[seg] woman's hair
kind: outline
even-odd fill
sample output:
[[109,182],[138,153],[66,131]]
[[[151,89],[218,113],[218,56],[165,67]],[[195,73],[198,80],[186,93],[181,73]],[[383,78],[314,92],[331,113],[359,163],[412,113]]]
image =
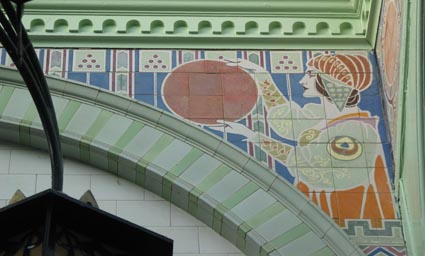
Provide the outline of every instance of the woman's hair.
[[310,70],[314,70],[319,72],[316,76],[316,89],[321,94],[331,102],[332,102],[332,98],[324,85],[323,79],[320,73],[324,73],[333,79],[332,83],[338,82],[352,88],[345,105],[347,107],[352,107],[357,105],[360,100],[360,92],[367,89],[371,85],[372,79],[372,68],[368,59],[361,55],[342,55],[338,54],[336,55],[320,55],[309,60],[307,64]]
[[[328,101],[332,102],[332,99],[326,89],[323,84],[323,81],[320,75],[321,74],[316,74],[316,82],[315,87],[317,91],[325,97]],[[352,89],[352,90],[349,96],[345,105],[345,107],[351,107],[355,106],[359,103],[360,99],[359,91],[356,89]]]

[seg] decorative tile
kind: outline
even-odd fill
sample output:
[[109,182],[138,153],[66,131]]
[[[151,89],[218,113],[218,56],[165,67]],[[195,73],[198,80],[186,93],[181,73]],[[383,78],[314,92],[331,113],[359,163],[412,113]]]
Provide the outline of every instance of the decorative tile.
[[236,51],[205,51],[205,59],[212,60],[217,60],[222,61],[227,60],[231,60],[233,61],[237,59],[237,55]]
[[140,72],[170,72],[172,67],[171,66],[171,52],[169,51],[151,50],[141,50],[140,53],[140,57],[139,64]]
[[106,58],[106,50],[74,50],[73,53],[73,71],[76,72],[105,72],[106,70],[106,64],[105,66]]
[[[232,207],[232,212],[234,213],[244,221],[246,221],[252,217],[256,215],[266,208],[272,205],[272,204],[277,201],[273,198],[263,190],[258,190],[243,201],[233,208]],[[252,207],[254,205],[257,207]]]
[[405,247],[401,246],[378,246],[371,245],[367,246],[360,246],[360,247],[366,255],[371,256],[387,255],[390,256],[407,256],[407,251]]
[[[388,60],[393,58],[381,34],[378,44],[378,63],[373,52],[364,51],[291,51],[231,50],[221,51],[207,50],[135,50],[113,49],[101,50],[39,49],[37,53],[46,73],[110,90],[154,106],[193,123],[222,138],[276,172],[299,189],[350,234],[352,240],[361,244],[369,238],[382,244],[394,244],[398,242],[392,238],[398,229],[391,234],[387,232],[390,221],[397,218],[393,192],[394,170],[392,165],[391,144],[395,137],[388,138],[379,86],[383,83],[385,92],[383,96],[390,125],[395,123],[397,89],[395,85],[398,78],[394,76],[394,62]],[[207,196],[224,203],[226,207],[233,207],[254,193],[258,187],[249,185],[240,175],[214,165],[203,173],[197,171],[201,166],[210,164],[199,151],[174,146],[177,142],[152,127],[144,126],[132,135],[132,141],[121,146],[128,156],[143,155],[144,161],[153,162],[160,153],[170,155],[169,162],[157,163],[171,172],[170,177],[180,177],[202,185]],[[99,120],[99,124],[91,127],[99,113],[95,113],[86,107],[62,102],[58,111],[61,130],[83,130],[91,136],[107,137],[112,141],[118,140],[129,124],[112,125],[120,120],[108,117]],[[16,111],[33,121],[34,112],[23,106],[7,107],[7,100],[12,95],[13,90],[3,88],[0,92],[0,113]],[[224,209],[220,216],[209,216],[207,221],[219,231],[222,227]],[[233,158],[229,155],[230,159],[244,166],[255,168],[254,162],[248,158]],[[390,0],[384,3],[384,13],[394,7],[399,11],[398,2]],[[10,66],[12,62],[2,48],[0,60],[2,65]],[[85,116],[87,120],[72,120],[77,111]],[[315,251],[318,255],[328,253],[327,248],[319,248]],[[280,249],[267,244],[262,250]],[[214,144],[214,150],[226,149],[220,144]],[[199,134],[183,134],[190,138],[197,138]],[[156,179],[155,189],[164,185]],[[374,230],[374,236],[368,236],[367,230]],[[390,24],[383,19],[381,26]],[[394,124],[389,131],[394,135]],[[379,70],[384,75],[381,82]],[[380,224],[382,233],[377,231]],[[122,131],[115,134],[116,128]],[[377,252],[383,248],[375,247]],[[351,225],[357,221],[355,228]]]
[[271,58],[270,62],[271,68],[271,72],[274,73],[286,73],[284,74],[293,73],[304,73],[304,67],[303,63],[302,52],[300,51],[272,51],[270,54]]
[[302,255],[310,255],[317,251],[319,251],[326,246],[324,242],[316,235],[311,232],[299,238],[287,245],[277,250],[280,252],[284,255],[286,254],[289,255],[293,255],[297,254]]
[[220,202],[224,201],[225,199],[237,191],[249,182],[248,179],[247,179],[240,174],[233,172],[232,172],[222,178],[221,182],[220,182],[213,186],[207,191],[206,192],[209,196]]

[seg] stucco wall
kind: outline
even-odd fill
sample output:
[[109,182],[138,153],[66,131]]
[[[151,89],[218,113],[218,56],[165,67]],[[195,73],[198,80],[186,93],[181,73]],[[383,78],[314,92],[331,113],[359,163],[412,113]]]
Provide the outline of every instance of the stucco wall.
[[[185,256],[207,255],[212,256],[243,256],[239,250],[204,224],[162,198],[132,183],[103,171],[70,159],[65,159],[64,193],[78,199],[89,189],[92,191],[101,209],[166,236],[174,240],[174,255]],[[4,207],[18,188],[27,196],[50,188],[50,162],[48,154],[44,152],[4,141],[0,141],[0,207]]]

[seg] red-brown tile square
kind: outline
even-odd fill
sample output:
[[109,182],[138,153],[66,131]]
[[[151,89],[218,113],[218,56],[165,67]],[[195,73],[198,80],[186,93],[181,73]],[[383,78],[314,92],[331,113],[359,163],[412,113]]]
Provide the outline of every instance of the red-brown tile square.
[[247,74],[235,73],[229,73],[227,74],[223,74],[222,79],[223,77],[223,85],[224,95],[249,95],[254,96],[258,95],[258,92],[256,84],[254,80],[251,76]]
[[222,83],[222,79],[220,74],[215,74],[195,73],[191,73],[189,76],[189,91],[190,95],[201,95],[212,96],[223,95]]
[[204,63],[205,72],[208,73],[238,73],[245,72],[236,66],[231,66],[226,63],[226,62],[210,60],[206,60]]
[[238,95],[231,96],[227,96],[227,95],[223,97],[224,107],[224,117],[227,120],[231,119],[232,121],[240,119],[244,117],[252,111],[256,104],[257,98],[258,97],[252,96],[236,96]]
[[187,96],[181,96],[175,95],[177,96],[168,96],[164,98],[166,103],[171,111],[176,114],[184,118],[189,118],[189,97]]
[[[209,119],[224,120],[223,107],[223,100],[222,96],[191,96],[189,102],[189,112],[190,118],[202,118]],[[211,124],[216,124],[216,121],[214,120]]]
[[189,74],[187,73],[171,73],[164,82],[162,94],[165,95],[170,96],[174,96],[178,95],[185,96],[189,95]]

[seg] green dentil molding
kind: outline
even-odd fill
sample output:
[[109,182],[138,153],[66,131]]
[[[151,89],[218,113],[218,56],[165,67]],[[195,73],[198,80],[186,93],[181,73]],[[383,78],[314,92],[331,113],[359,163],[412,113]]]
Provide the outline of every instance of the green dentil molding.
[[36,0],[27,5],[23,21],[36,47],[81,47],[104,48],[148,48],[217,49],[374,49],[380,9],[382,0],[330,0],[322,1],[312,0],[226,1],[222,0],[212,1],[166,1],[162,0],[152,1],[143,0],[104,1],[96,0],[86,1],[74,0],[62,1],[58,4],[48,0]]
[[196,1],[192,0],[179,1],[175,0],[123,0],[119,1],[103,0],[93,0],[89,1],[79,0],[61,0],[59,9],[57,4],[52,4],[52,0],[36,0],[27,5],[31,8],[42,11],[62,9],[71,10],[82,10],[82,6],[87,13],[115,13],[119,11],[137,13],[164,12],[178,14],[194,12],[211,13],[216,13],[220,14],[225,13],[250,13],[263,15],[278,14],[289,14],[296,15],[300,13],[304,14],[309,13],[316,14],[331,13],[356,13],[359,7],[362,3],[362,0],[324,0],[320,1],[314,0],[270,0],[266,1],[250,0],[241,1],[237,0]]

